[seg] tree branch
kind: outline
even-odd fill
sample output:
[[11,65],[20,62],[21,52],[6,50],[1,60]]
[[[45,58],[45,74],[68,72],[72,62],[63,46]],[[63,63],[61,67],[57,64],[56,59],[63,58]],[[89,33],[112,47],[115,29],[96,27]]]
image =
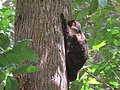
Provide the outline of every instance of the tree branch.
[[114,88],[113,88],[108,84],[105,82],[101,80],[97,77],[93,75],[93,74],[89,72],[85,69],[82,69],[90,75],[90,76],[94,78],[101,83],[102,83],[108,87],[112,90],[114,90]]
[[117,75],[113,69],[111,62],[112,63],[110,60],[108,63],[110,66],[112,70],[111,70],[114,75],[116,76],[119,81],[120,81],[120,77]]

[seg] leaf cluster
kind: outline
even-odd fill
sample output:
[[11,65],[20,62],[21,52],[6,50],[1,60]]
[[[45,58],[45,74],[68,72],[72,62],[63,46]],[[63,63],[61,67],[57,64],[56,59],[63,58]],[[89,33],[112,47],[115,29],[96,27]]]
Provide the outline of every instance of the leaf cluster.
[[115,3],[114,0],[74,0],[73,3],[73,19],[75,19],[79,21],[80,22],[82,26],[82,30],[83,30],[87,38],[89,46],[89,57],[88,61],[81,71],[79,72],[77,80],[73,82],[71,82],[71,90],[107,90],[105,89],[115,90],[120,88],[120,68],[119,70],[120,64],[120,24],[120,13],[118,9],[120,2],[119,4],[119,0],[117,0]]
[[5,81],[5,84],[6,90],[13,90],[14,87],[14,90],[16,90],[17,87],[16,87],[17,82],[14,76],[17,74],[22,74],[32,72],[39,70],[39,68],[35,66],[25,66],[24,64],[25,60],[29,60],[33,62],[37,62],[39,59],[38,53],[37,55],[32,49],[31,49],[25,46],[28,46],[31,42],[31,40],[24,40],[16,42],[15,43],[12,48],[8,47],[10,46],[10,41],[7,35],[2,33],[0,33],[0,83],[4,83],[2,82]]
[[[14,6],[10,6],[14,4],[14,0],[9,0],[5,2],[4,1],[2,9],[0,9],[0,90],[3,90],[3,87],[6,90],[17,90],[17,85],[18,87],[17,81],[15,77],[16,75],[28,73],[33,72],[39,70],[39,68],[35,66],[31,66],[27,65],[24,64],[25,60],[29,60],[31,62],[35,62],[35,63],[39,60],[39,56],[33,50],[29,48],[28,47],[31,42],[31,40],[24,40],[15,42],[14,39],[14,29],[13,31],[14,25],[14,17],[15,13]],[[11,3],[12,1],[12,4],[8,4]]]

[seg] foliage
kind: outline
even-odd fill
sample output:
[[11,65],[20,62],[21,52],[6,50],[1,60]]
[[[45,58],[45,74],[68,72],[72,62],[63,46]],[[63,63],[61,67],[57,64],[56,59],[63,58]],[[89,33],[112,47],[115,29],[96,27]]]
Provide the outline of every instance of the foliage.
[[[32,72],[38,70],[39,70],[39,68],[35,66],[24,66],[24,64],[23,64],[25,60],[30,60],[35,62],[39,60],[39,59],[38,55],[34,53],[31,49],[26,47],[26,45],[27,45],[32,41],[30,40],[25,40],[17,42],[16,42],[12,48],[9,48],[9,44],[8,43],[4,43],[4,39],[5,40],[7,41],[5,42],[9,42],[9,38],[5,35],[1,33],[0,34],[1,37],[3,36],[5,38],[1,38],[0,39],[0,40],[2,44],[0,44],[0,50],[1,48],[0,57],[0,82],[1,84],[4,80],[5,82],[3,83],[6,83],[6,90],[13,90],[13,87],[16,90],[15,87],[17,83],[15,82],[17,82],[14,76],[17,74],[20,74]],[[4,47],[3,45],[4,44]]]
[[[5,90],[17,90],[17,81],[15,77],[16,75],[26,73],[33,72],[39,70],[39,68],[35,66],[25,66],[24,64],[25,60],[29,60],[33,62],[37,62],[39,59],[39,57],[32,49],[28,48],[28,46],[31,42],[31,40],[26,40],[18,41],[14,43],[14,37],[13,39],[14,33],[13,29],[14,27],[14,8],[12,6],[8,6],[4,5],[2,9],[0,9],[0,90],[4,90],[2,89],[5,88]],[[11,0],[11,1],[13,5],[13,1]],[[11,3],[9,2],[5,4]]]
[[[120,24],[120,0],[73,0],[72,6],[73,8],[72,15],[73,19],[77,20],[81,23],[82,27],[82,29],[85,33],[86,36],[88,40],[89,48],[89,58],[85,66],[80,71],[76,80],[77,81],[71,82],[70,89],[71,90],[104,90],[108,89],[115,90],[120,88]],[[0,8],[0,61],[0,84],[1,82],[0,90],[2,89],[4,84],[6,84],[6,89],[8,90],[12,90],[17,88],[13,86],[17,86],[16,80],[13,75],[24,73],[26,73],[38,70],[38,67],[30,66],[26,66],[22,65],[25,60],[28,59],[36,62],[38,59],[38,55],[37,55],[30,49],[26,47],[32,41],[28,40],[19,41],[14,44],[14,29],[13,31],[14,25],[14,18],[15,12],[14,14],[15,4],[15,0],[5,0],[7,1],[3,3],[3,6],[1,10]]]
[[[0,31],[1,31],[7,34],[13,33],[14,23],[14,19],[15,11],[12,7],[12,6],[11,7],[3,4],[2,10],[1,8],[0,11]],[[11,5],[14,5],[15,4],[11,2],[10,6]],[[10,3],[10,2],[9,1],[9,3]]]
[[78,75],[77,81],[71,82],[71,90],[107,90],[105,89],[115,90],[120,88],[120,44],[120,11],[117,9],[120,8],[120,1],[118,0],[116,2],[113,0],[74,0],[73,5],[73,18],[79,20],[82,25],[82,30],[84,31],[86,36],[88,40],[89,48],[89,57],[88,61]]

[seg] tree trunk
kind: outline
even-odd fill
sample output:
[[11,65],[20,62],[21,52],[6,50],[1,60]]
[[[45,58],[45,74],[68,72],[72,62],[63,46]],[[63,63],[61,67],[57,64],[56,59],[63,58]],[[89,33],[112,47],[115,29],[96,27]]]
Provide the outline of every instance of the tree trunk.
[[[30,46],[32,48],[39,54],[40,58],[40,59],[39,63],[33,65],[35,65],[36,65],[40,67],[40,71],[32,73],[21,75],[18,81],[19,85],[19,89],[17,90],[68,90],[68,85],[66,73],[66,64],[65,55],[64,42],[60,17],[60,16],[62,12],[65,16],[65,18],[70,19],[71,12],[70,7],[71,9],[71,4],[70,0],[17,0],[16,7],[15,27],[15,39],[17,40],[28,39],[32,39],[32,43],[33,42]],[[27,62],[27,64],[32,65],[34,64],[33,63]]]

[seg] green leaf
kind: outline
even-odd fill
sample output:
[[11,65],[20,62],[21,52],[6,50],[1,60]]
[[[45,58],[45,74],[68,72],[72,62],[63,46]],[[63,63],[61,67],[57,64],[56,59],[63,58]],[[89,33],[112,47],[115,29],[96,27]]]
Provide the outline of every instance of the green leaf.
[[15,64],[22,64],[24,61],[23,57],[21,57],[21,53],[15,53],[13,52],[15,51],[12,50],[8,51],[0,55],[0,64],[4,65]]
[[8,65],[9,63],[9,62],[4,55],[5,54],[0,54],[0,64],[3,65]]
[[95,12],[97,10],[98,6],[98,0],[92,0],[90,4],[89,10],[89,14],[91,14]]
[[22,41],[16,42],[14,47],[13,48],[13,52],[20,55],[20,57],[24,59],[24,60],[28,59],[32,61],[38,61],[39,59],[38,53],[37,55],[32,49],[31,49],[27,47],[26,46],[31,43],[31,40],[24,40]]
[[17,80],[13,77],[12,77],[8,76],[6,82],[6,90],[17,90],[17,85],[18,87]]
[[113,86],[118,87],[119,83],[114,81],[111,81],[110,84],[115,85]]
[[7,35],[6,35],[2,33],[0,33],[0,47],[4,49],[4,50],[7,49],[10,43],[10,41]]
[[32,41],[31,39],[27,39],[20,41],[16,42],[13,48],[18,49],[26,46],[30,44]]
[[108,65],[105,69],[105,71],[107,71],[111,69],[110,65],[109,67]]
[[120,34],[115,35],[120,38]]
[[84,90],[89,90],[89,83],[87,79],[84,81],[86,82],[85,85]]
[[10,50],[4,53],[0,54],[0,62],[2,65],[15,64],[21,64],[26,60],[28,59],[32,61],[38,61],[39,59],[38,53],[37,55],[33,50],[26,47],[31,41],[29,40],[24,40],[22,41],[20,43],[20,41],[16,43],[15,44],[15,45],[12,50]]
[[114,34],[119,34],[120,32],[120,30],[119,29],[118,29],[111,30],[111,33]]
[[120,42],[116,39],[115,38],[113,42],[116,46],[120,46]]
[[95,22],[97,26],[98,29],[102,27],[104,19],[104,16],[98,16],[95,20]]
[[0,82],[1,84],[3,80],[5,80],[6,75],[4,73],[0,72]]
[[106,41],[102,41],[100,44],[96,45],[95,45],[91,48],[94,50],[98,50],[98,52],[100,48],[106,45]]
[[116,1],[120,3],[120,0],[118,0]]
[[105,59],[108,60],[112,59],[113,57],[113,53],[112,53],[108,51],[107,50],[104,54]]
[[5,53],[4,54],[5,58],[6,56],[6,60],[8,60],[9,64],[14,64],[12,63],[17,64],[21,64],[25,61],[23,57],[21,56],[22,52],[20,53],[14,53],[14,51],[12,50],[10,51],[9,51]]
[[8,9],[4,12],[4,16],[8,16],[12,15],[12,14],[14,11],[10,9]]
[[22,53],[22,57],[25,59],[28,59],[35,62],[39,60],[39,58],[38,54],[36,54],[33,50],[28,48],[24,48]]
[[94,73],[97,77],[100,73],[100,72],[104,71],[105,67],[109,65],[108,64],[104,62],[104,65],[100,66],[97,68],[96,67],[96,71]]
[[89,78],[89,82],[88,80],[89,84],[101,84],[94,78]]
[[13,74],[20,74],[32,72],[39,70],[39,67],[33,66],[22,66],[24,67],[20,67],[13,70],[12,71]]
[[6,27],[8,27],[9,23],[7,19],[3,19],[2,21],[2,25]]
[[79,81],[80,80],[77,80],[71,83],[71,87],[70,90],[81,90],[81,89],[83,85],[83,80]]

